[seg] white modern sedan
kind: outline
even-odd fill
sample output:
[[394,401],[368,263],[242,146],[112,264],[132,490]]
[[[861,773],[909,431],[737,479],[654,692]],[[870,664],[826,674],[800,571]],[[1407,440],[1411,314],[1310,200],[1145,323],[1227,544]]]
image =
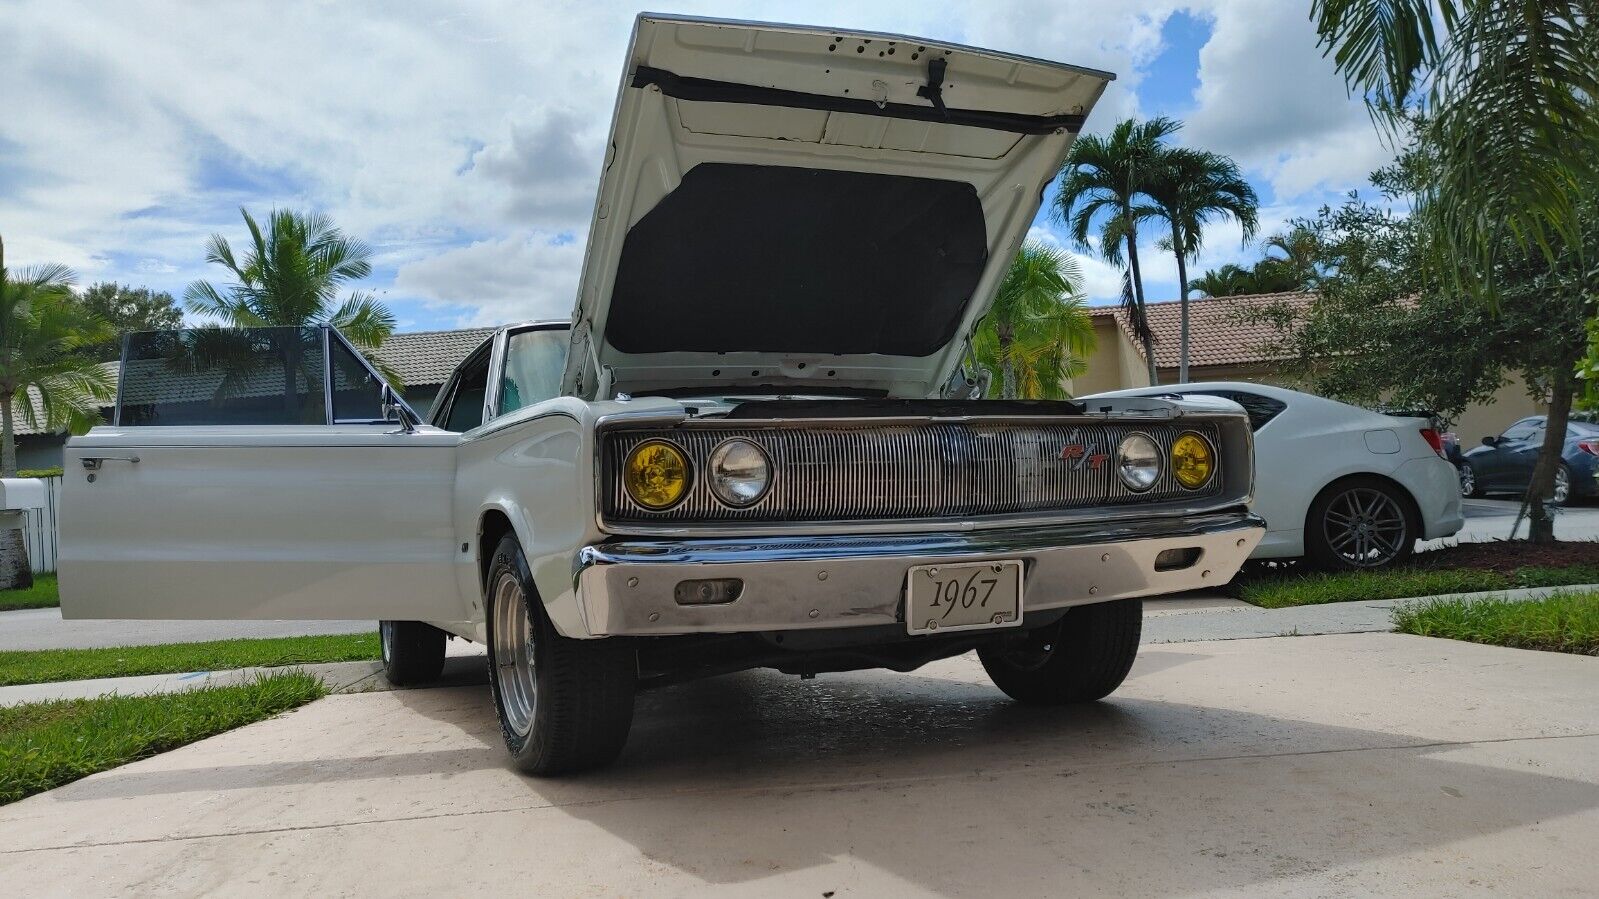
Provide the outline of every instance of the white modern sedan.
[[1238,403],[1248,413],[1256,444],[1255,513],[1267,520],[1268,532],[1251,556],[1255,559],[1305,558],[1318,567],[1332,570],[1382,567],[1409,556],[1417,540],[1453,536],[1464,525],[1456,469],[1442,457],[1439,435],[1427,419],[1391,416],[1306,393],[1248,382],[1204,382],[1114,391],[1083,398],[1146,396],[1212,396]]

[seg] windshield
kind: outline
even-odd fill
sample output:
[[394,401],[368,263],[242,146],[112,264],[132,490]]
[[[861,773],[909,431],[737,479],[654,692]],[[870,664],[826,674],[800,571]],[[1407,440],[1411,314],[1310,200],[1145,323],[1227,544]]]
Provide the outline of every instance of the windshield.
[[566,327],[516,332],[509,337],[501,385],[498,414],[502,415],[559,395],[569,339]]

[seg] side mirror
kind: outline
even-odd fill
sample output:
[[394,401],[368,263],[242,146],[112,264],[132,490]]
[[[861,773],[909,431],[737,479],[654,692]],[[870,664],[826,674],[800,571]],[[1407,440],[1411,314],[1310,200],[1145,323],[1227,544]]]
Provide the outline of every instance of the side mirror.
[[1482,445],[1492,447],[1497,445],[1499,441],[1499,437],[1492,435],[1482,437]]
[[404,405],[392,387],[386,383],[382,386],[381,399],[381,408],[384,420],[396,422],[407,432],[414,430],[414,426],[406,414]]

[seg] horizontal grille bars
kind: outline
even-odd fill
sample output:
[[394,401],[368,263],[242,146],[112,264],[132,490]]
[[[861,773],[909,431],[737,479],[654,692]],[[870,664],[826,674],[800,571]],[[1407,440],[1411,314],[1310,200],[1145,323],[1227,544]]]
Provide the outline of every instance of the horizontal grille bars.
[[[1177,436],[1193,430],[1218,447],[1215,423],[1062,424],[1058,423],[943,422],[777,427],[753,425],[664,428],[627,428],[605,432],[602,438],[601,499],[603,517],[615,522],[833,521],[998,515],[1213,496],[1222,490],[1220,473],[1198,491],[1181,488],[1166,465],[1153,488],[1138,494],[1125,487],[1114,471],[1115,446],[1129,433],[1140,432],[1155,440],[1166,459]],[[653,512],[633,502],[622,485],[621,469],[629,451],[648,439],[668,439],[685,451],[695,475],[684,499],[669,509]],[[752,506],[735,510],[716,500],[702,474],[712,448],[730,437],[742,437],[762,446],[773,464],[773,483],[766,495]]]

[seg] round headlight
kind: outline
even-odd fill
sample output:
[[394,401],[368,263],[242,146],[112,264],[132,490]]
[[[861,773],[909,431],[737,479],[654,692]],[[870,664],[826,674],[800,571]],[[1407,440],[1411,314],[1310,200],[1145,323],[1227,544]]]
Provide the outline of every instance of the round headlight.
[[1151,488],[1159,477],[1161,470],[1161,454],[1159,448],[1153,440],[1144,434],[1134,432],[1122,440],[1117,451],[1117,471],[1125,486],[1135,492],[1142,492]]
[[718,499],[729,506],[744,507],[757,502],[767,491],[771,482],[771,466],[765,453],[755,443],[737,438],[724,440],[713,450],[708,459],[707,472],[711,489]]
[[1173,476],[1184,487],[1191,490],[1200,488],[1209,481],[1215,470],[1214,452],[1208,440],[1195,432],[1188,432],[1179,436],[1172,446],[1171,461]]
[[635,447],[626,457],[623,473],[624,486],[629,496],[639,505],[658,512],[675,504],[686,494],[689,483],[690,471],[687,456],[675,445],[665,440],[648,440]]

